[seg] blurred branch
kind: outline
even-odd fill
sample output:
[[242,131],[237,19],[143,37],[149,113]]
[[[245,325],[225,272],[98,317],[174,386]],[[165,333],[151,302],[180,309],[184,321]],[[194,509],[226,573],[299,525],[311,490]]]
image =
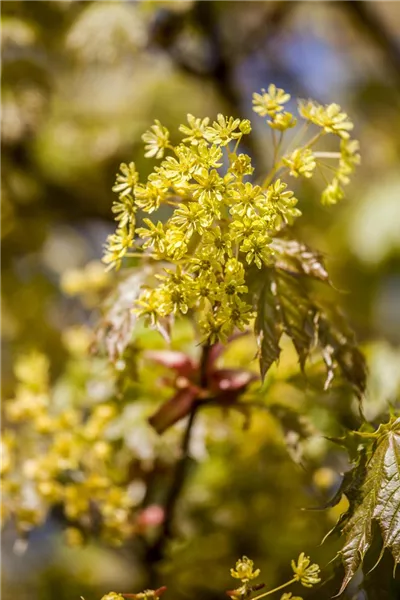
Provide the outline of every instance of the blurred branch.
[[[240,104],[241,100],[234,74],[235,61],[232,56],[227,57],[225,51],[217,16],[215,12],[215,2],[197,0],[189,14],[177,14],[171,11],[162,10],[158,15],[153,25],[152,42],[166,51],[179,69],[198,78],[208,80],[217,90],[228,106],[227,111],[234,116],[238,116],[242,112]],[[201,65],[193,61],[176,47],[176,42],[183,29],[191,20],[196,24],[204,37],[210,49],[210,60]],[[255,149],[251,141],[247,138],[242,140],[242,145],[255,157]]]
[[248,33],[247,38],[242,46],[245,56],[262,48],[264,52],[266,61],[266,65],[269,69],[272,81],[276,78],[290,81],[290,86],[291,94],[304,98],[309,97],[309,92],[303,78],[298,77],[296,71],[288,67],[285,59],[277,49],[276,39],[285,25],[293,10],[297,9],[301,2],[277,0],[269,3],[273,5],[260,22],[253,30]]
[[[173,525],[177,504],[184,486],[191,455],[189,455],[191,436],[197,414],[202,402],[198,401],[193,405],[182,440],[181,449],[181,456],[177,463],[171,486],[168,493],[164,507],[165,515],[163,523],[158,537],[147,553],[147,558],[152,566],[161,561],[164,557],[166,545],[168,541],[173,535]],[[207,390],[207,367],[210,351],[213,346],[205,345],[202,349],[202,353],[200,365],[200,387]]]
[[243,44],[238,49],[242,52],[241,53],[246,55],[257,50],[265,39],[270,35],[275,34],[283,27],[289,15],[299,2],[277,0],[269,3],[269,9],[264,16],[254,28],[249,31]]
[[398,81],[400,82],[400,46],[387,30],[384,24],[375,10],[374,12],[369,5],[371,3],[360,0],[353,0],[350,2],[342,0],[341,4],[350,17],[360,25],[377,46],[379,46]]

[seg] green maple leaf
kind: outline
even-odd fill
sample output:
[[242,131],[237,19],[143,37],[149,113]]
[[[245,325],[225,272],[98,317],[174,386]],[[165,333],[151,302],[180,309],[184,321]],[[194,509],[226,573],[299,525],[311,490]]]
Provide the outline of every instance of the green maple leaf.
[[261,375],[263,379],[271,365],[279,359],[280,351],[279,343],[283,333],[290,337],[298,355],[300,365],[303,370],[308,358],[313,351],[318,350],[326,366],[326,374],[325,390],[329,387],[337,371],[351,384],[357,395],[361,399],[365,390],[366,378],[366,367],[364,358],[354,342],[353,336],[344,319],[335,308],[327,308],[314,301],[309,289],[309,282],[316,279],[326,285],[330,282],[321,254],[294,240],[275,238],[272,245],[275,253],[273,265],[260,271],[256,269],[249,269],[247,282],[256,312],[255,331],[259,348],[259,358]]
[[345,567],[345,576],[339,594],[343,592],[357,570],[362,564],[365,556],[372,543],[373,533],[372,528],[374,520],[379,524],[383,541],[383,549],[388,548],[392,554],[396,566],[400,561],[400,417],[394,418],[387,424],[380,426],[374,436],[375,440],[367,466],[364,480],[356,497],[354,505],[350,504],[350,509],[346,515],[340,519],[341,524],[345,522],[341,532],[346,538],[345,544],[340,553]]

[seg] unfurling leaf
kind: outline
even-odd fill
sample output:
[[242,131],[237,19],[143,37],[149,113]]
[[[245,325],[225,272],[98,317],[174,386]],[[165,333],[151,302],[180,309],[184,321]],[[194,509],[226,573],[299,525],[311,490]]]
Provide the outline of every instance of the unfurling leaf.
[[126,278],[119,284],[117,288],[110,296],[105,305],[105,312],[96,330],[96,339],[95,350],[104,347],[109,359],[114,361],[121,357],[127,347],[131,342],[134,329],[137,317],[133,311],[136,302],[142,290],[142,287],[148,280],[154,272],[154,268],[146,264],[138,269],[131,270]]
[[345,569],[345,576],[339,594],[344,590],[362,563],[366,553],[371,545],[373,536],[372,529],[374,520],[379,524],[383,541],[383,547],[391,550],[396,566],[400,561],[400,417],[385,425],[381,425],[377,432],[377,438],[374,444],[372,454],[368,462],[364,479],[353,501],[350,501],[350,507],[348,513],[341,518],[341,529],[346,541],[341,553]]
[[271,246],[275,253],[274,262],[276,268],[292,274],[302,274],[325,282],[329,282],[329,276],[323,261],[322,254],[310,248],[299,241],[277,237],[272,240]]

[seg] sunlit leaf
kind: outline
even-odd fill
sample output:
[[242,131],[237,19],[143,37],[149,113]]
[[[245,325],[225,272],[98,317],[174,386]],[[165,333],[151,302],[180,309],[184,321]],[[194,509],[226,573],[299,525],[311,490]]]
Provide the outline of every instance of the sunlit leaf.
[[332,310],[327,313],[319,312],[318,317],[318,336],[323,358],[327,369],[327,377],[325,387],[327,389],[334,376],[335,365],[338,365],[345,380],[350,383],[361,400],[366,386],[367,370],[364,356],[355,343],[354,337],[345,320],[337,310]]
[[271,246],[275,252],[275,256],[274,260],[276,268],[286,271],[293,274],[303,274],[316,279],[327,282],[329,281],[329,276],[323,261],[322,254],[310,248],[304,244],[296,240],[281,238],[278,237],[273,239]]
[[315,322],[316,308],[313,304],[309,296],[303,281],[286,273],[280,272],[275,278],[276,291],[275,296],[277,309],[280,315],[282,326],[284,331],[291,339],[296,349],[301,367],[304,368],[305,363],[316,340]]
[[298,355],[302,370],[313,351],[318,350],[325,364],[327,374],[325,384],[325,389],[329,388],[338,369],[344,380],[351,384],[360,399],[363,395],[366,383],[366,366],[364,357],[355,344],[354,337],[345,320],[336,309],[326,307],[314,301],[308,283],[316,279],[328,284],[329,280],[321,255],[296,241],[277,238],[272,241],[275,253],[273,266],[259,271],[249,270],[247,282],[256,312],[255,331],[259,348],[259,358],[261,375],[263,379],[271,365],[279,359],[280,353],[279,342],[283,332],[291,339]]
[[345,516],[342,532],[346,540],[341,554],[345,569],[345,576],[339,594],[344,590],[362,563],[367,552],[371,545],[373,537],[373,521],[379,524],[383,540],[383,547],[391,550],[396,566],[400,561],[400,417],[386,425],[380,427],[371,458],[368,463],[364,480],[354,500],[350,504],[349,512]]

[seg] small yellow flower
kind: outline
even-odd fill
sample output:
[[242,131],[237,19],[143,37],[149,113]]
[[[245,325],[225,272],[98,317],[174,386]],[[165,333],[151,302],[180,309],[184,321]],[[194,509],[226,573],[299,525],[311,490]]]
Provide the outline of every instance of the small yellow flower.
[[266,197],[271,206],[271,210],[276,214],[276,221],[275,225],[278,229],[281,221],[292,224],[295,218],[301,215],[301,212],[296,208],[297,200],[294,196],[293,192],[287,189],[287,185],[278,178],[275,182],[268,187]]
[[157,185],[156,185],[150,181],[146,185],[138,184],[135,188],[135,201],[137,205],[141,209],[146,212],[151,213],[155,211],[159,208],[165,197],[167,190],[167,188]]
[[221,318],[224,316],[231,326],[242,331],[246,330],[251,320],[254,316],[254,312],[252,306],[243,301],[236,295],[230,297],[230,306],[223,306],[219,314]]
[[205,118],[203,119],[197,118],[190,114],[188,114],[187,117],[188,125],[190,126],[182,125],[179,127],[179,131],[185,134],[187,137],[183,139],[183,142],[188,143],[188,142],[194,145],[198,145],[200,141],[204,139],[206,128],[209,123],[209,118]]
[[201,141],[196,148],[196,154],[192,153],[196,162],[196,167],[195,172],[198,170],[199,166],[207,169],[212,168],[216,169],[222,166],[223,163],[221,162],[222,154],[221,147],[213,145],[209,146],[206,141]]
[[298,558],[297,563],[293,559],[291,562],[291,566],[293,570],[294,574],[294,578],[298,581],[305,587],[311,587],[321,581],[319,577],[320,569],[319,565],[315,564],[310,564],[310,558],[308,557],[302,552]]
[[257,216],[257,209],[260,204],[262,205],[265,198],[264,194],[260,186],[254,186],[249,182],[244,183],[237,183],[236,189],[232,191],[229,200],[233,204],[230,209],[230,215],[251,218]]
[[289,155],[283,158],[282,161],[289,169],[289,175],[296,177],[303,176],[306,178],[312,177],[316,164],[315,158],[312,151],[306,148],[299,148],[295,150]]
[[122,260],[133,244],[134,232],[130,227],[119,227],[114,234],[109,235],[105,247],[105,251],[102,261],[109,266],[109,268],[115,267],[116,269],[120,268]]
[[211,345],[218,342],[226,342],[233,329],[232,325],[224,318],[220,318],[218,314],[214,315],[211,313],[207,313],[206,315],[200,318],[199,323],[200,329],[203,336],[203,341]]
[[158,159],[164,157],[164,151],[169,145],[169,130],[162,125],[159,120],[155,120],[155,124],[151,126],[150,130],[146,132],[142,135],[142,139],[145,143],[145,157],[149,158],[154,157]]
[[136,302],[136,306],[133,308],[133,312],[136,313],[138,317],[144,318],[146,324],[155,327],[161,314],[159,308],[162,300],[161,299],[160,288],[157,288],[153,290],[144,289],[140,297]]
[[282,132],[286,131],[288,129],[295,127],[297,123],[297,119],[289,112],[284,112],[282,113],[277,113],[273,116],[272,120],[267,120],[267,124],[273,129],[278,130]]
[[344,139],[349,139],[350,135],[349,133],[353,128],[353,124],[349,119],[347,114],[341,111],[341,107],[338,104],[334,103],[324,106],[314,101],[308,100],[310,101],[299,101],[299,112],[302,117],[307,120],[322,128],[325,133],[332,133],[337,135]]
[[221,228],[218,226],[205,232],[202,241],[202,252],[208,252],[210,257],[219,262],[224,263],[227,257],[232,256],[232,242],[228,234],[222,233]]
[[186,253],[188,248],[188,244],[189,238],[184,230],[181,229],[172,225],[171,224],[166,232],[167,252],[168,256],[175,260],[180,260]]
[[270,84],[267,91],[264,89],[261,90],[262,94],[256,93],[253,94],[253,111],[262,116],[267,116],[274,117],[279,112],[283,111],[283,105],[290,100],[290,94],[286,93],[283,89],[277,88],[274,84]]
[[166,236],[163,224],[159,220],[156,226],[149,218],[143,219],[143,223],[147,225],[148,229],[143,227],[136,229],[136,234],[141,238],[145,239],[145,240],[142,246],[143,249],[149,248],[153,248],[158,253],[162,255],[166,250]]
[[360,164],[361,160],[359,152],[359,148],[360,146],[358,140],[354,140],[342,139],[340,145],[340,153],[339,166],[337,176],[341,183],[345,185],[349,183],[349,175],[352,174],[356,166]]
[[159,179],[158,187],[171,187],[172,184],[174,187],[185,186],[198,167],[196,156],[191,148],[186,147],[183,143],[174,149],[176,157],[169,156],[162,162],[160,167],[155,167],[155,172]]
[[132,194],[135,186],[138,182],[139,176],[136,170],[135,163],[131,161],[129,164],[123,163],[120,166],[120,171],[122,172],[117,174],[115,184],[112,189],[114,192],[118,193],[121,198],[129,194]]
[[322,193],[321,200],[322,204],[327,205],[332,205],[343,199],[344,195],[343,189],[340,187],[339,180],[335,177]]
[[237,579],[240,579],[244,583],[254,579],[258,577],[260,573],[260,569],[254,570],[254,562],[245,556],[244,556],[236,562],[235,569],[232,568],[230,571],[231,576]]
[[[206,128],[205,138],[210,142],[221,146],[225,146],[234,139],[241,137],[242,133],[240,130],[236,131],[241,124],[240,119],[234,119],[233,117],[225,118],[222,114],[218,114],[217,121],[214,121],[212,126]],[[244,127],[248,130],[248,124],[246,123]]]
[[252,129],[250,120],[246,119],[245,119],[240,122],[239,128],[242,133],[246,135],[250,134]]
[[191,188],[193,193],[193,197],[201,203],[203,203],[209,200],[216,200],[221,201],[225,190],[225,184],[223,179],[216,170],[207,171],[207,170],[201,167],[193,176],[196,183],[191,184]]
[[245,154],[240,154],[237,156],[234,154],[230,155],[231,165],[228,170],[232,174],[239,178],[243,177],[246,175],[250,175],[254,172],[254,168],[251,165],[251,157]]
[[272,255],[272,251],[269,246],[272,240],[266,233],[261,233],[257,234],[253,234],[248,238],[243,241],[240,247],[240,251],[246,254],[246,261],[249,265],[254,262],[259,269],[266,265],[270,264]]
[[213,219],[198,203],[191,202],[187,204],[180,204],[178,208],[175,210],[170,222],[176,226],[185,230],[187,236],[191,236],[195,232],[202,234],[206,228],[210,227]]

